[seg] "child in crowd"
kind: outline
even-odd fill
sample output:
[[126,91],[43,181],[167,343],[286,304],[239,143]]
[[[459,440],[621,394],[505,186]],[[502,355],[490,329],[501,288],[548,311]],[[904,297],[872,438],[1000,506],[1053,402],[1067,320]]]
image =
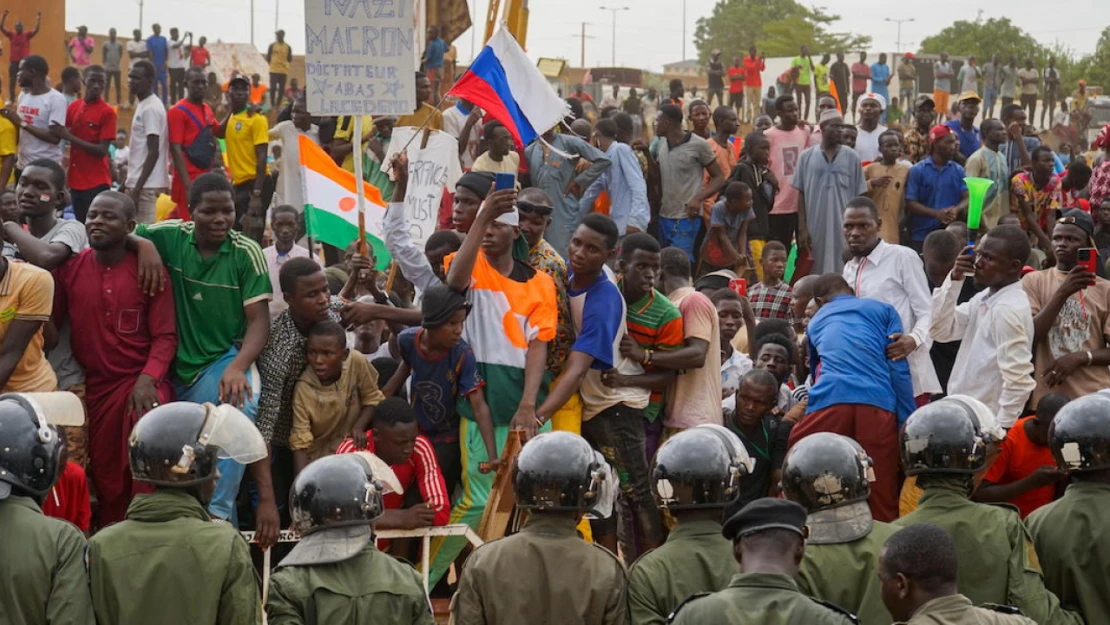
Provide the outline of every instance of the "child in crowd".
[[793,310],[793,288],[783,280],[787,258],[786,247],[779,241],[768,241],[764,247],[761,262],[763,277],[761,281],[754,284],[749,288],[749,296],[756,319],[783,319],[792,324],[794,323]]
[[776,91],[775,87],[768,87],[766,95],[762,100],[762,109],[763,115],[768,117],[771,121],[773,123],[777,113],[775,109],[774,103],[776,99]]
[[269,303],[271,321],[287,308],[279,281],[280,268],[290,259],[301,257],[311,258],[311,252],[306,248],[295,243],[299,234],[301,218],[300,213],[291,205],[279,205],[271,210],[271,232],[274,244],[262,250],[269,268],[274,298]]
[[702,254],[706,264],[714,270],[721,268],[733,268],[741,275],[748,264],[748,254],[747,233],[748,223],[756,216],[752,210],[753,200],[753,189],[744,181],[735,181],[728,184],[722,198],[715,203],[711,209],[709,231]]
[[384,396],[378,386],[378,374],[360,353],[352,352],[346,345],[346,331],[335,321],[325,321],[316,324],[309,331],[306,349],[308,366],[298,380],[294,392],[294,411],[290,445],[294,455],[294,467],[297,474],[311,461],[333,453],[349,432],[359,448],[366,447],[366,426],[372,417],[374,407],[383,400]]
[[733,290],[725,288],[714,293],[710,298],[717,310],[719,322],[721,351],[722,400],[726,400],[733,396],[738,389],[742,376],[753,368],[753,361],[742,351],[733,347],[732,341],[742,327],[750,334],[755,324],[755,319],[749,304]]
[[854,150],[856,146],[856,142],[858,137],[858,127],[846,124],[842,126],[842,145],[850,148]]
[[1055,392],[1044,395],[1037,404],[1036,414],[1018,420],[1001,443],[1000,453],[987,471],[980,486],[973,495],[974,501],[1008,503],[1017,507],[1023,519],[1036,509],[1053,501],[1056,496],[1056,485],[1067,481],[1068,473],[1058,469],[1048,442],[1049,428],[1058,412],[1070,400],[1065,394]]
[[903,149],[901,132],[894,130],[888,130],[880,134],[879,143],[880,161],[868,164],[864,169],[864,175],[868,185],[865,194],[877,204],[881,221],[880,236],[887,244],[898,245],[901,239],[900,233],[904,210],[905,189],[911,167],[906,161],[898,161]]
[[[22,213],[19,207],[16,192],[12,189],[0,188],[0,221],[5,222],[11,221],[19,223],[22,217]],[[18,249],[15,244],[7,240],[3,241],[3,256],[10,258],[15,258],[18,253]]]
[[[494,461],[480,464],[479,470],[484,473],[494,470],[498,462],[492,420],[484,395],[484,382],[478,373],[476,360],[471,346],[460,338],[471,307],[464,295],[443,285],[434,285],[426,290],[422,302],[422,327],[405,329],[397,338],[401,362],[383,390],[386,396],[394,396],[411,373],[411,396],[420,432],[431,441],[450,493],[461,482],[462,466],[460,439],[460,414],[456,404],[464,398],[469,402],[489,457]],[[358,426],[365,426],[368,422],[360,421]]]
[[90,533],[92,516],[90,494],[87,475],[82,466],[68,459],[67,445],[62,445],[61,450],[62,473],[58,480],[42,500],[42,511],[44,515],[68,521],[79,528],[87,537]]

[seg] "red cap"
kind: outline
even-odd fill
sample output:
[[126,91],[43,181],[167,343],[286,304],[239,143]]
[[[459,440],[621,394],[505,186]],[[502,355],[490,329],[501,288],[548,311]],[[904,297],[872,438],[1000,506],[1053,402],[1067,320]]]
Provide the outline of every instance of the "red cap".
[[929,133],[929,138],[930,142],[934,142],[941,138],[952,134],[952,130],[946,125],[941,124],[933,127]]

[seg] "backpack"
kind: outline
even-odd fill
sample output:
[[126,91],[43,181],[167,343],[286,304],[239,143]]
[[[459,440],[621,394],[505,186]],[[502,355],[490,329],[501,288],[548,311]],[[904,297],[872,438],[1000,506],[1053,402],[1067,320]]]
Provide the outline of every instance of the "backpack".
[[211,168],[218,150],[218,145],[210,128],[206,126],[186,106],[178,105],[174,107],[187,115],[198,126],[198,134],[190,145],[183,145],[184,153],[190,162],[199,169],[207,170]]

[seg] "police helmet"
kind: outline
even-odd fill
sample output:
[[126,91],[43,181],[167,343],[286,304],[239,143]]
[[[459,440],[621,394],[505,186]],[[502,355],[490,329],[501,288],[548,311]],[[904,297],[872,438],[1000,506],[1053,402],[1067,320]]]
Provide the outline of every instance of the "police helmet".
[[699,426],[682,431],[665,441],[656,454],[652,471],[652,488],[659,506],[671,510],[726,507],[740,496],[740,479],[751,472],[751,459],[739,438],[722,426]]
[[907,475],[940,474],[973,475],[986,465],[986,445],[992,439],[992,435],[984,431],[974,405],[966,400],[946,398],[920,408],[910,415],[902,431],[901,440],[902,459]]
[[141,417],[132,430],[129,440],[130,466],[134,479],[161,486],[172,487],[187,487],[214,479],[217,459],[232,459],[242,464],[248,464],[265,458],[267,454],[265,443],[256,427],[246,416],[228,404],[218,406],[188,402],[172,402],[155,408]]
[[308,464],[295,480],[290,495],[291,512],[294,528],[303,536],[324,528],[357,525],[366,525],[378,519],[385,511],[383,496],[386,490],[382,481],[375,476],[370,463],[364,458],[362,453],[350,453],[323,457]]
[[867,500],[870,493],[870,482],[874,481],[873,462],[857,442],[840,434],[822,432],[807,436],[794,445],[785,459],[782,470],[782,490],[786,498],[804,506],[809,513]]
[[1058,465],[1062,469],[1078,472],[1098,471],[1110,468],[1110,396],[1098,393],[1073,400],[1062,407],[1055,417],[1049,431],[1049,445]]
[[44,394],[9,393],[0,396],[0,499],[6,499],[14,490],[16,494],[42,497],[52,488],[60,473],[61,452],[66,441],[51,424],[36,397]]
[[603,483],[610,478],[610,470],[607,464],[590,446],[584,438],[569,432],[558,431],[540,434],[523,446],[515,461],[513,472],[513,487],[518,507],[543,511],[586,511],[594,508],[602,494]]

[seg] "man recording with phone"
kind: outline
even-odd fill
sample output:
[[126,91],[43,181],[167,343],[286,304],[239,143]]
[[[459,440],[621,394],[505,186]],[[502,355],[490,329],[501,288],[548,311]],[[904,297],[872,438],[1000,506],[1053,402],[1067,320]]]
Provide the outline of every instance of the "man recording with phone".
[[1050,232],[1053,251],[1057,259],[1056,267],[1028,274],[1021,281],[1028,298],[1034,318],[1034,356],[1036,388],[1033,393],[1033,401],[1037,402],[1043,395],[1055,391],[1062,392],[1073,399],[1110,387],[1110,350],[1107,339],[1110,334],[1110,281],[1096,275],[1099,259],[1093,241],[1094,224],[1091,216],[1080,209],[1071,208],[1064,211]]

